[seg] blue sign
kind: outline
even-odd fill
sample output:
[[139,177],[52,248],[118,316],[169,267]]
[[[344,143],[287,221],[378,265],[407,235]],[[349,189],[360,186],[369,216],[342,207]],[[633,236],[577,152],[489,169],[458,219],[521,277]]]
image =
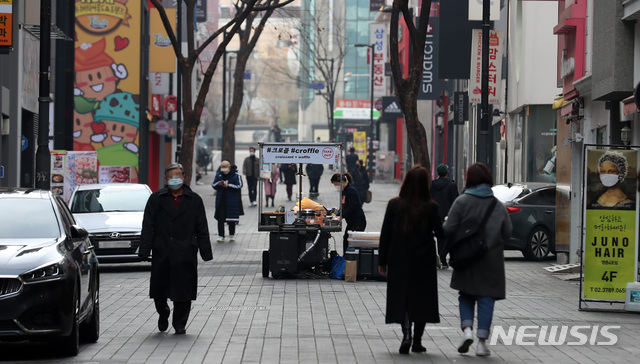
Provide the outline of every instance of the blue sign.
[[4,178],[4,166],[0,166],[0,178]]
[[23,135],[22,134],[21,143],[21,151],[25,151],[28,147],[29,143],[27,138]]
[[325,84],[321,82],[316,82],[314,83],[310,83],[308,87],[309,89],[320,90],[324,89],[325,88]]

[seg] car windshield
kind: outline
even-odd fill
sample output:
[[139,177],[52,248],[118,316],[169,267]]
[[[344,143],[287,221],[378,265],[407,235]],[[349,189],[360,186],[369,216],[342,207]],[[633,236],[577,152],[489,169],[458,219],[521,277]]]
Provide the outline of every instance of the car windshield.
[[145,206],[150,194],[148,190],[144,189],[129,190],[119,189],[97,189],[93,190],[87,190],[77,191],[71,202],[71,213],[90,213],[103,212],[126,211],[144,211]]
[[0,221],[0,239],[18,239],[41,238],[55,238],[60,236],[60,232],[57,218],[54,211],[50,199],[4,198],[0,200],[0,211],[11,212],[4,214]]

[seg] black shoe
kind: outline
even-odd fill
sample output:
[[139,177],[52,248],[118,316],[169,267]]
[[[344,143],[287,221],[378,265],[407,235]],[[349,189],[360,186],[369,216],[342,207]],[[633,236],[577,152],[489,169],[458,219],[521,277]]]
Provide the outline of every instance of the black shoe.
[[175,334],[178,335],[185,335],[186,333],[186,329],[182,328],[184,329],[175,329]]
[[160,316],[158,320],[158,327],[159,331],[163,332],[167,330],[169,325],[168,318],[168,316]]
[[414,329],[413,344],[411,350],[413,352],[425,352],[428,350],[421,344],[421,340],[424,332],[425,324],[426,323],[416,323],[418,322],[414,323]]
[[420,341],[414,341],[412,346],[411,349],[412,352],[426,352],[427,350],[421,343]]
[[412,341],[411,328],[411,323],[406,323],[402,325],[403,338],[399,350],[400,355],[401,354],[408,354],[411,346]]

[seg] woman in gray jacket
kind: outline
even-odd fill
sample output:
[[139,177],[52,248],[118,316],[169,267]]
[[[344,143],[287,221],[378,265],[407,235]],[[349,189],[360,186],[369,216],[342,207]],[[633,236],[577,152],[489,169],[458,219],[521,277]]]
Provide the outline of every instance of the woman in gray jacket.
[[[459,307],[463,336],[457,352],[466,353],[473,342],[473,331],[474,311],[477,303],[478,328],[477,335],[479,341],[476,350],[476,356],[487,356],[491,354],[484,341],[489,337],[495,301],[506,297],[503,242],[511,236],[512,226],[506,210],[502,203],[496,203],[485,227],[485,237],[488,249],[487,253],[479,260],[462,270],[454,269],[451,281],[451,288],[459,290]],[[461,226],[469,221],[480,222],[493,201],[493,177],[487,166],[481,163],[475,163],[467,168],[465,189],[464,194],[458,197],[454,202],[443,226],[448,242],[455,242]]]

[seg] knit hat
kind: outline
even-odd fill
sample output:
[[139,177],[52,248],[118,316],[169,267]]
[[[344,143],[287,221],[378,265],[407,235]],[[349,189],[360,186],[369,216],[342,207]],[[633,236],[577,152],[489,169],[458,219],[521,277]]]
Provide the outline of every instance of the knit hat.
[[444,176],[448,173],[449,169],[449,167],[445,164],[441,164],[437,166],[436,171],[439,176]]
[[139,106],[135,101],[132,94],[127,92],[109,94],[101,103],[95,114],[94,120],[98,122],[107,120],[120,122],[139,127]]

